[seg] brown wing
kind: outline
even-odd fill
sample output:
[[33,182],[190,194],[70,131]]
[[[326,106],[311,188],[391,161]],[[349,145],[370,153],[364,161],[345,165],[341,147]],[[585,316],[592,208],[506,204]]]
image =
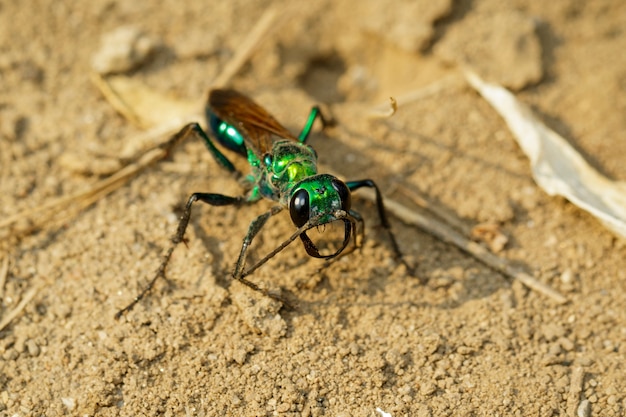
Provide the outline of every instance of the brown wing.
[[270,114],[263,108],[246,96],[234,90],[228,89],[215,89],[210,92],[208,103],[211,109],[217,117],[236,128],[243,136],[247,147],[251,149],[259,156],[263,155],[271,150],[273,141],[272,135],[282,138],[297,140],[295,136],[285,128]]

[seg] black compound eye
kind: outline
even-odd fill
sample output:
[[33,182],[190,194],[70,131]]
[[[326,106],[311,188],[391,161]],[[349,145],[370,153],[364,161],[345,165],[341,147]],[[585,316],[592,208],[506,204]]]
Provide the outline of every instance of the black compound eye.
[[341,181],[337,179],[332,179],[332,186],[337,192],[341,200],[342,208],[346,212],[350,210],[351,206],[351,193],[349,189],[346,184]]
[[297,227],[301,227],[309,220],[310,214],[310,210],[309,193],[304,189],[300,189],[293,194],[289,207],[290,215],[293,222]]

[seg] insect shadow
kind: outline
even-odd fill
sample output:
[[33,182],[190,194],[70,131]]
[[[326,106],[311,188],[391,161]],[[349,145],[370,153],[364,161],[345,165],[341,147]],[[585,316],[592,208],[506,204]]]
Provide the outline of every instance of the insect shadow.
[[[190,137],[200,138],[221,168],[247,183],[245,195],[231,196],[217,193],[195,192],[188,199],[171,243],[155,275],[145,288],[125,307],[116,314],[116,319],[129,311],[149,292],[159,278],[164,278],[168,264],[175,249],[184,240],[194,204],[199,201],[212,206],[244,206],[265,199],[275,203],[269,210],[252,220],[245,236],[232,274],[233,278],[250,288],[289,306],[288,300],[259,286],[247,277],[296,240],[300,240],[307,254],[312,257],[331,260],[342,254],[352,241],[354,248],[364,236],[364,220],[358,212],[352,209],[352,192],[362,188],[372,188],[376,196],[376,208],[380,223],[385,230],[396,259],[408,269],[412,270],[405,260],[393,233],[385,210],[382,192],[372,179],[363,179],[345,182],[332,175],[318,172],[317,153],[307,142],[314,123],[319,118],[324,126],[331,124],[316,106],[311,109],[306,123],[299,135],[295,135],[285,128],[263,108],[246,96],[234,90],[218,89],[210,91],[206,109],[206,116],[211,135],[207,134],[198,123],[189,123],[162,146],[168,152],[172,151],[175,145]],[[246,265],[248,250],[254,239],[270,218],[286,209],[296,229],[290,236],[263,257],[250,266]],[[343,241],[334,250],[324,252],[313,242],[307,233],[311,229],[326,225],[333,222],[343,222]],[[214,140],[225,148],[246,159],[250,172],[245,176],[215,144]]]

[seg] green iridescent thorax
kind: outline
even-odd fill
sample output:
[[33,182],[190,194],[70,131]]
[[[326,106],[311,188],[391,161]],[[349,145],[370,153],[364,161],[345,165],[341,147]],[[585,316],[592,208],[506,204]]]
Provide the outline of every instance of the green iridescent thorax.
[[273,143],[272,152],[265,155],[260,160],[249,152],[248,159],[257,180],[258,190],[262,196],[288,205],[290,191],[295,184],[306,178],[317,174],[317,157],[315,152],[310,146],[290,140],[280,140]]

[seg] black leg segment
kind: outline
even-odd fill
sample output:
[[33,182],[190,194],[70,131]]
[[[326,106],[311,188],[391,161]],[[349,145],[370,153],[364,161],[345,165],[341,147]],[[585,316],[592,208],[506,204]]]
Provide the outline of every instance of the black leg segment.
[[351,181],[345,183],[351,191],[353,191],[363,187],[372,188],[374,189],[376,196],[376,204],[379,217],[382,225],[386,230],[396,258],[406,267],[410,275],[415,276],[413,268],[407,264],[391,229],[391,225],[387,217],[385,209],[382,195],[378,187],[373,180],[369,179],[363,179],[365,180]]
[[191,135],[200,137],[203,141],[208,149],[220,166],[221,166],[228,171],[235,174],[239,177],[241,174],[227,157],[215,146],[213,142],[200,126],[198,123],[193,122],[186,125],[177,133],[172,136],[162,147],[170,152],[173,147],[187,138]]
[[245,197],[232,197],[220,194],[204,193],[194,193],[189,198],[184,211],[181,217],[178,225],[176,234],[172,238],[172,243],[165,254],[162,261],[155,275],[145,288],[135,297],[131,303],[116,313],[115,318],[118,319],[124,314],[129,311],[151,290],[158,279],[165,276],[166,268],[177,245],[184,240],[184,236],[191,216],[191,209],[194,202],[199,201],[215,206],[238,205],[244,204],[247,201]]

